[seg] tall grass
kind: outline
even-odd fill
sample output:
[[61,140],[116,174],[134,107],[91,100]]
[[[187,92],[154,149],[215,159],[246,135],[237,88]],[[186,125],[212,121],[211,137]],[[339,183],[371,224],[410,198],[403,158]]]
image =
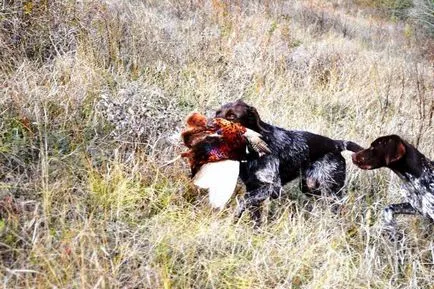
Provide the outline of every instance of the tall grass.
[[[433,40],[410,21],[382,17],[368,2],[316,1],[170,1],[6,1],[0,12],[0,277],[4,288],[323,288],[430,288],[434,279],[432,226],[418,217],[405,216],[398,220],[404,235],[402,242],[392,243],[381,234],[381,210],[387,204],[401,200],[398,179],[386,170],[372,172],[360,171],[351,164],[347,152],[348,172],[346,201],[339,215],[331,213],[326,200],[313,201],[301,195],[296,182],[286,185],[284,199],[266,202],[264,226],[254,231],[247,215],[234,224],[235,199],[220,213],[212,212],[207,205],[205,192],[199,191],[190,183],[186,164],[180,161],[168,166],[163,165],[184,150],[173,136],[182,128],[185,115],[194,109],[209,114],[222,103],[242,98],[257,107],[264,121],[287,128],[308,130],[335,138],[352,140],[366,146],[379,135],[397,133],[418,147],[427,157],[434,158],[433,141],[434,83]],[[240,183],[236,198],[242,196],[243,188]]]

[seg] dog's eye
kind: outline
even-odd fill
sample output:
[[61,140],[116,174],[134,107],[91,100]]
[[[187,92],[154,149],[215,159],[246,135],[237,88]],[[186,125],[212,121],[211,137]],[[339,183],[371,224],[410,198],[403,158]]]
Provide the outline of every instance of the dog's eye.
[[220,115],[222,112],[222,110],[217,110],[216,113],[216,115]]
[[236,118],[236,115],[234,113],[230,112],[229,111],[226,115],[226,117],[228,120],[232,120]]

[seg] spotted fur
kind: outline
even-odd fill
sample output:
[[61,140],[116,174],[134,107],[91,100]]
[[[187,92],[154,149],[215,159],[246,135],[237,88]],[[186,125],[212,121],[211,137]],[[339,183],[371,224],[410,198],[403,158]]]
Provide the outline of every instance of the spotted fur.
[[345,159],[341,155],[340,153],[330,153],[321,158],[317,161],[313,162],[310,167],[306,170],[305,179],[305,183],[309,190],[312,190],[314,193],[324,195],[341,195],[342,191],[342,185],[345,181],[346,167]]
[[340,194],[345,181],[345,161],[340,152],[344,150],[357,151],[363,149],[353,142],[336,140],[304,131],[291,131],[263,122],[255,108],[242,101],[238,101],[226,104],[216,111],[216,117],[223,118],[239,123],[249,129],[259,132],[271,151],[271,154],[260,157],[256,154],[250,154],[246,162],[241,163],[240,176],[246,187],[246,192],[237,209],[237,217],[241,215],[246,208],[250,210],[255,221],[259,225],[261,212],[261,203],[268,197],[276,198],[280,196],[283,185],[301,176],[301,187],[303,192],[311,194]]
[[375,169],[383,167],[387,167],[397,174],[403,182],[402,186],[406,203],[392,204],[385,208],[384,213],[385,227],[395,229],[395,222],[394,215],[399,214],[420,214],[429,219],[434,220],[434,163],[426,157],[413,146],[397,135],[389,135],[378,138],[374,141],[368,149],[359,152],[353,155],[353,163],[363,169]]

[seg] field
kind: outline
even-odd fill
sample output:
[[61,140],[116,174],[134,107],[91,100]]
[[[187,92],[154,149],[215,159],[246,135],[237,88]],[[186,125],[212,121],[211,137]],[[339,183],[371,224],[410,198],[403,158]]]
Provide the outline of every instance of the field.
[[245,190],[241,182],[231,201],[222,212],[212,211],[207,203],[207,192],[199,191],[190,183],[188,165],[183,160],[164,165],[184,150],[177,136],[189,111],[200,111],[210,116],[221,104],[241,98],[256,107],[265,121],[289,129],[307,130],[334,138],[351,140],[365,146],[381,134],[398,134],[413,144],[430,159],[434,159],[434,37],[421,12],[432,13],[430,1],[359,0],[229,1],[218,0],[80,1],[4,1],[0,6],[0,279],[4,288],[361,288],[434,288],[434,226],[419,216],[399,216],[398,221],[404,236],[401,242],[393,242],[383,236],[381,213],[386,204],[402,201],[399,179],[387,170],[361,171],[352,164],[350,152],[344,152],[348,171],[345,202],[341,214],[333,214],[326,199],[315,201],[303,196],[296,181],[285,186],[285,197],[264,204],[264,225],[255,230],[247,213],[234,223],[236,200]]

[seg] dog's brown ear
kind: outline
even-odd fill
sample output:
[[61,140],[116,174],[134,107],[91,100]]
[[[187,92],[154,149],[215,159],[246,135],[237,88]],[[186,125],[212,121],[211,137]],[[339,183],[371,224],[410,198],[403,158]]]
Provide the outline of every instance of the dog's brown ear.
[[253,106],[248,106],[249,117],[253,117],[257,127],[261,130],[265,132],[270,132],[262,126],[261,123],[262,122],[258,112],[257,112],[256,108],[252,107]]
[[398,142],[398,143],[393,150],[394,151],[390,151],[390,153],[386,154],[386,159],[385,157],[386,165],[390,165],[389,164],[397,161],[402,158],[405,154],[406,152],[406,148],[403,142],[401,141]]
[[251,106],[247,106],[247,109],[250,115],[251,115],[258,121],[260,121],[261,120],[259,114],[256,109],[257,108],[255,108]]

